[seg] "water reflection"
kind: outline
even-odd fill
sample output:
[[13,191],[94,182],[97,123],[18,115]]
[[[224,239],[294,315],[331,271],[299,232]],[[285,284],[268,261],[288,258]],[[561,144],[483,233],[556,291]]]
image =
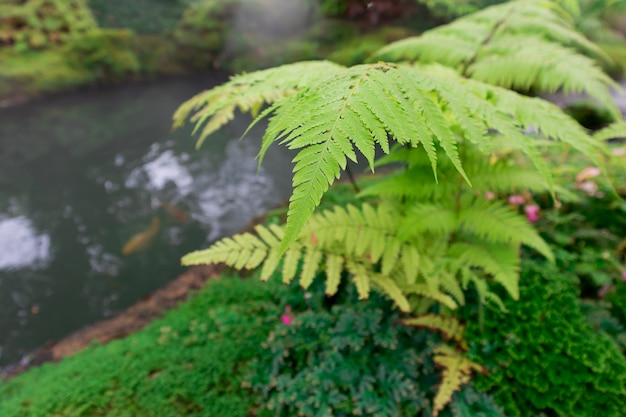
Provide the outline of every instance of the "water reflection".
[[14,218],[0,219],[0,269],[14,269],[24,267],[35,269],[44,267],[49,259],[50,255],[50,236],[46,234],[38,235],[29,219],[24,216],[20,216]]
[[[283,201],[290,193],[291,155],[281,148],[272,149],[263,168],[257,169],[258,140],[237,141],[248,121],[240,120],[206,143],[202,150],[196,151],[188,129],[169,134],[171,116],[177,105],[200,90],[222,80],[183,81],[179,80],[57,97],[46,101],[0,112],[0,365],[19,359],[21,355],[51,340],[56,340],[83,326],[121,310],[178,275],[183,269],[179,264],[180,257],[244,226],[250,218]],[[125,256],[121,250],[129,240],[148,228],[153,218],[158,218],[159,227],[142,249]]]

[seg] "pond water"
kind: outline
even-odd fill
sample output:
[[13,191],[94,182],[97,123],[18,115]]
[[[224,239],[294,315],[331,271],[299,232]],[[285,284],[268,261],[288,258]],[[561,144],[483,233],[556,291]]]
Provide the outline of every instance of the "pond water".
[[227,79],[219,76],[212,78],[177,79],[61,95],[27,105],[0,111],[0,366],[13,362],[49,341],[57,340],[86,325],[115,314],[174,278],[185,269],[179,265],[180,257],[221,237],[238,231],[255,215],[275,206],[290,195],[291,155],[282,148],[273,148],[257,173],[258,129],[241,141],[237,140],[249,121],[242,117],[214,136],[197,152],[189,127],[170,133],[171,115],[179,104],[194,94]]

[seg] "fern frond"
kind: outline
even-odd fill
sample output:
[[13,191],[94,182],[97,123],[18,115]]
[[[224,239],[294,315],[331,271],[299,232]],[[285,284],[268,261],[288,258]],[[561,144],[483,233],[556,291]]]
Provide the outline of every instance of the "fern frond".
[[435,353],[434,360],[436,364],[444,368],[442,375],[442,380],[434,400],[432,417],[436,417],[446,404],[450,402],[454,393],[463,385],[469,381],[473,372],[483,372],[482,366],[468,359],[463,355],[449,346],[445,345],[441,345],[435,349]]
[[[608,76],[601,71],[593,61],[571,49],[530,36],[502,36],[483,49],[484,57],[471,66],[468,72],[472,78],[488,83],[508,88],[514,88],[529,92],[532,88],[545,93],[553,93],[561,89],[565,94],[585,92],[597,99],[599,103],[610,105],[613,101],[612,97],[608,88],[615,86]],[[618,113],[612,113],[617,118]]]
[[403,241],[410,237],[426,233],[437,235],[446,235],[452,233],[457,227],[457,221],[455,213],[451,207],[447,207],[442,204],[420,204],[419,203],[410,206],[406,214],[401,221],[399,231],[399,236]]
[[[516,301],[519,297],[519,252],[516,245],[495,244],[455,243],[449,247],[448,256],[456,258],[460,263],[471,267],[480,268],[488,274],[492,275],[496,282],[500,283]],[[486,287],[478,283],[483,280],[474,274],[474,278],[480,295],[485,299],[488,297]]]
[[465,305],[465,297],[463,289],[460,284],[457,278],[458,268],[455,264],[452,268],[446,268],[441,270],[439,274],[439,279],[440,287],[447,293],[453,296],[457,301],[459,305]]
[[408,326],[423,327],[440,332],[443,334],[446,339],[453,340],[461,347],[465,350],[467,350],[467,345],[465,339],[465,327],[457,318],[450,316],[444,316],[432,313],[421,316],[402,320],[403,324]]
[[409,295],[413,294],[432,299],[440,303],[453,310],[457,308],[458,306],[457,302],[451,297],[439,291],[431,289],[428,285],[420,284],[412,284],[414,285],[401,286],[403,293]]
[[282,98],[295,93],[302,87],[321,78],[327,77],[343,67],[326,61],[289,64],[281,67],[234,76],[226,83],[220,86],[198,94],[181,105],[173,115],[174,128],[181,126],[191,115],[191,121],[197,123],[194,132],[204,126],[198,140],[197,147],[201,146],[205,138],[233,119],[237,109],[243,112],[251,112],[265,104],[270,104]]
[[379,288],[381,292],[389,297],[398,307],[401,311],[406,312],[410,312],[410,304],[402,290],[393,279],[390,278],[381,274],[371,274],[371,282],[375,287]]
[[460,229],[493,243],[522,243],[536,250],[548,259],[553,261],[554,257],[549,247],[525,218],[499,202],[477,199],[469,206],[462,210],[459,214],[458,220]]
[[445,200],[445,196],[452,196],[458,188],[458,182],[442,181],[437,182],[428,176],[431,172],[429,167],[417,166],[405,171],[389,175],[364,189],[359,193],[359,197],[369,197],[373,196],[388,197],[406,197],[421,201],[438,200]]
[[325,294],[331,296],[336,294],[341,280],[341,275],[343,268],[344,263],[344,259],[342,256],[330,254],[326,257],[326,273],[327,277]]
[[571,17],[554,3],[537,0],[518,0],[490,7],[447,24],[428,31],[421,36],[402,40],[385,46],[374,55],[374,59],[390,61],[408,61],[424,63],[437,63],[459,70],[463,75],[505,87],[511,87],[526,91],[532,88],[537,91],[550,92],[562,87],[565,92],[584,92],[597,99],[610,110],[616,119],[620,118],[619,112],[610,97],[609,90],[618,87],[597,65],[595,61],[606,62],[611,61],[602,50],[574,29]]
[[[519,143],[522,150],[534,163],[542,179],[553,189],[550,171],[536,148],[536,140],[523,134],[523,129],[536,128],[548,139],[565,141],[591,158],[600,167],[600,158],[596,156],[601,146],[571,119],[563,115],[559,109],[538,99],[531,99],[501,88],[451,75],[446,71],[439,73],[435,69],[380,64],[343,68],[331,65],[325,76],[300,76],[293,91],[269,99],[276,100],[265,114],[271,114],[260,154],[261,160],[268,146],[277,141],[299,151],[294,160],[293,193],[290,199],[284,238],[277,252],[282,253],[295,241],[328,187],[338,178],[348,159],[356,160],[358,152],[372,165],[376,145],[386,152],[390,150],[389,139],[423,154],[436,180],[439,173],[438,164],[442,175],[451,167],[450,176],[461,175],[469,185],[469,179],[457,150],[457,143],[468,141],[484,154],[490,154],[498,135],[483,135],[488,129]],[[246,75],[257,82],[260,90],[272,89],[279,75],[298,73],[319,72],[327,63],[309,62]],[[236,103],[259,103],[260,97],[238,88],[239,84],[220,94],[223,103],[215,107],[231,108]],[[412,187],[438,193],[447,191],[446,186],[437,188],[422,177],[423,186]],[[270,80],[265,86],[263,78]]]
[[593,138],[598,141],[606,141],[612,139],[622,138],[626,138],[626,121],[618,121],[594,133]]
[[348,261],[346,264],[346,269],[352,274],[355,285],[360,299],[367,299],[369,295],[370,289],[370,272],[364,264],[357,262],[352,261]]

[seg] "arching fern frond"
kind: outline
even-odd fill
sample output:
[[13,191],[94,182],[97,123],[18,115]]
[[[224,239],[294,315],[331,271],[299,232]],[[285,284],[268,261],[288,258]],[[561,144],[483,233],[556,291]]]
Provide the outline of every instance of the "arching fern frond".
[[375,54],[373,59],[389,61],[406,61],[426,63],[438,63],[458,70],[462,75],[504,87],[527,91],[552,92],[562,88],[566,93],[585,92],[609,108],[616,120],[621,118],[618,110],[612,101],[609,89],[618,87],[597,65],[594,59],[603,62],[611,61],[604,52],[575,29],[571,16],[554,3],[541,0],[518,0],[490,7],[459,19],[449,24],[427,31],[423,35],[398,41],[385,46]]
[[204,125],[198,139],[197,146],[198,148],[208,136],[233,119],[236,110],[255,113],[265,104],[270,104],[286,96],[296,93],[302,87],[321,78],[326,77],[342,67],[336,64],[326,61],[289,64],[281,67],[233,76],[230,81],[220,86],[198,94],[179,107],[173,116],[174,128],[181,126],[191,115],[191,121],[196,123],[196,131]]
[[[280,254],[296,239],[328,187],[338,178],[348,159],[356,161],[358,152],[373,166],[376,145],[386,153],[390,151],[389,139],[423,153],[436,179],[439,172],[437,164],[450,165],[469,185],[470,181],[456,146],[466,140],[484,154],[490,152],[499,135],[518,142],[523,153],[532,160],[545,182],[552,188],[550,170],[536,149],[537,141],[523,133],[523,129],[534,128],[546,138],[565,141],[592,158],[600,146],[572,119],[566,116],[556,107],[537,99],[528,98],[505,89],[451,75],[446,70],[440,74],[432,67],[425,72],[418,67],[382,63],[345,68],[326,63],[308,62],[245,75],[253,81],[253,94],[241,87],[246,83],[240,80],[219,93],[215,111],[209,106],[198,121],[214,127],[221,123],[219,115],[215,112],[248,102],[258,103],[262,100],[276,100],[264,115],[271,115],[260,152],[261,160],[271,143],[278,142],[298,151],[294,161],[293,193],[290,199],[284,240],[279,249]],[[258,90],[274,92],[280,76],[294,82],[277,97],[258,94]],[[308,74],[329,67],[324,76]],[[489,129],[497,135],[484,135]],[[601,162],[598,156],[594,161],[598,166]]]

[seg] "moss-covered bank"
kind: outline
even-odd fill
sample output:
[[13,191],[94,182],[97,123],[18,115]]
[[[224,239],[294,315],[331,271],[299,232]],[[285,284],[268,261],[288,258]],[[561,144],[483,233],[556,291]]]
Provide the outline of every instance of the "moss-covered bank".
[[[310,1],[295,1],[285,8],[280,0],[205,0],[201,2],[145,0],[130,3],[117,1],[107,2],[96,0],[12,0],[0,8],[0,107],[40,94],[61,91],[91,84],[109,84],[131,79],[205,71],[217,67],[233,71],[251,70],[299,60],[329,58],[348,64],[360,61],[383,44],[415,33],[415,27],[384,28],[381,23],[396,21],[402,9],[398,5],[393,15],[381,15],[372,21],[372,12],[357,14],[325,7],[313,7]],[[406,15],[402,23],[407,23]]]

